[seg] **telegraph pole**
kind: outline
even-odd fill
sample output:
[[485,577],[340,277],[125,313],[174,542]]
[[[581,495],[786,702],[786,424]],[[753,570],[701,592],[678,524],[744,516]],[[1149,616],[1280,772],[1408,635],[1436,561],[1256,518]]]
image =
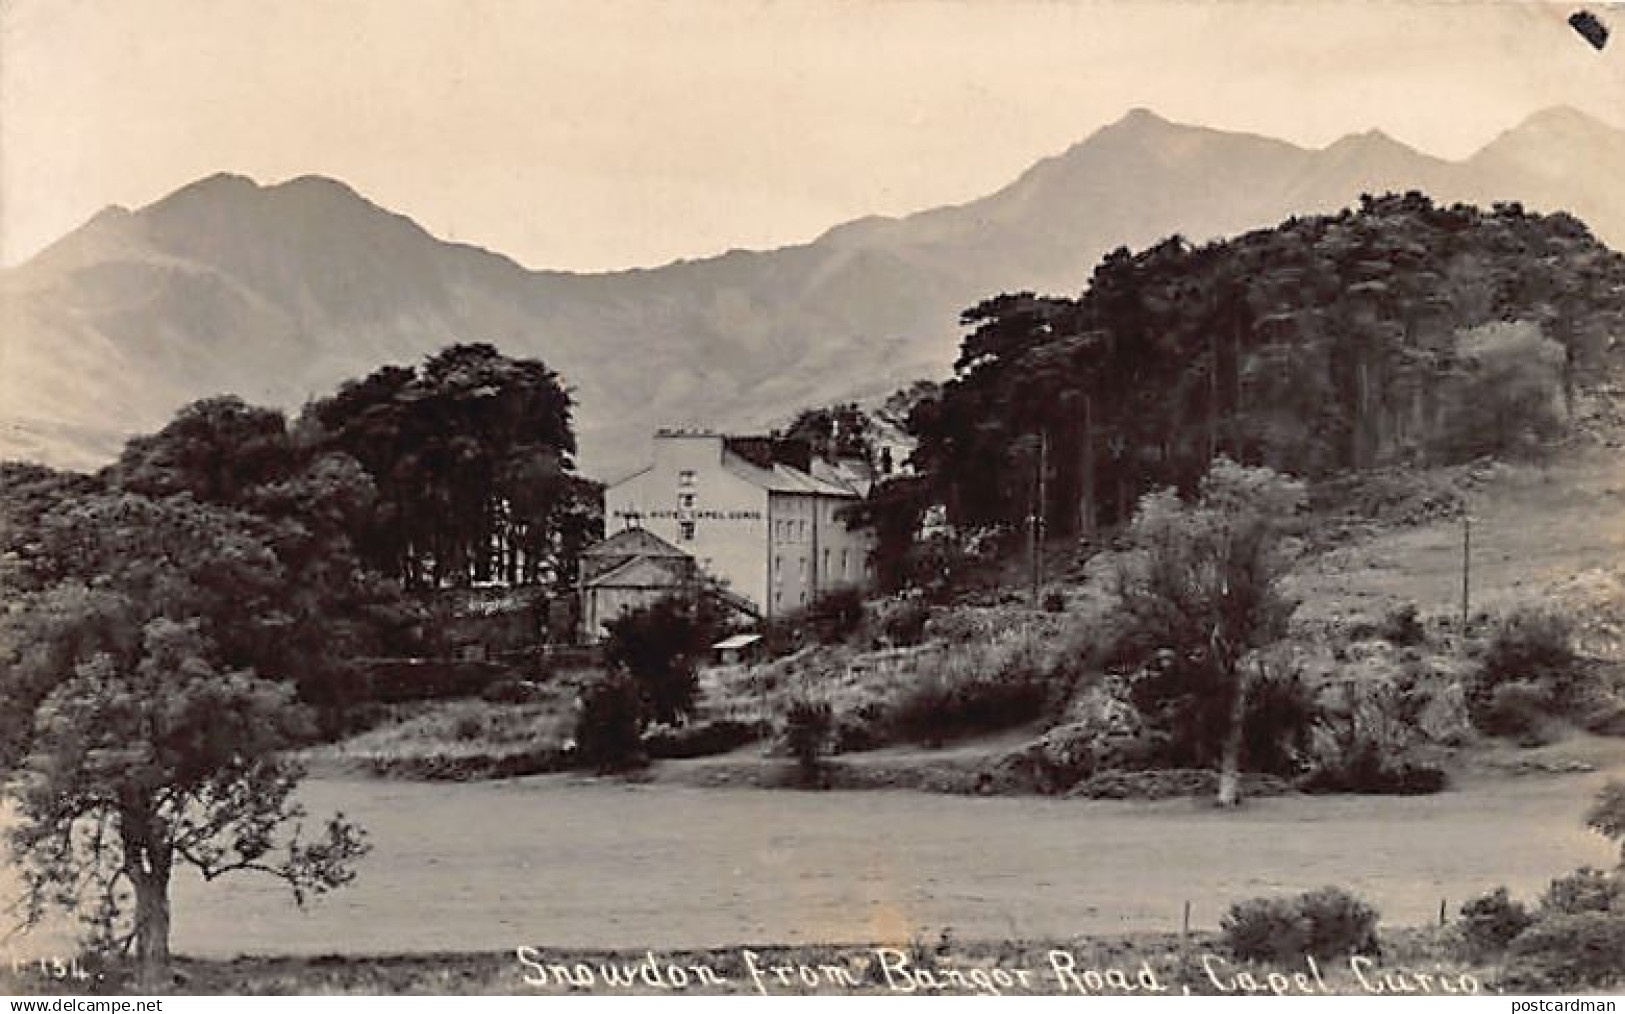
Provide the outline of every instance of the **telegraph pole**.
[[1464,504],[1462,515],[1462,568],[1461,591],[1461,635],[1464,643],[1467,636],[1470,604],[1470,563],[1471,541],[1471,517]]
[[1040,587],[1042,582],[1042,554],[1046,489],[1047,448],[1047,431],[1040,430],[1036,482],[1036,507],[1031,518],[1031,537],[1032,604],[1035,609],[1039,606]]

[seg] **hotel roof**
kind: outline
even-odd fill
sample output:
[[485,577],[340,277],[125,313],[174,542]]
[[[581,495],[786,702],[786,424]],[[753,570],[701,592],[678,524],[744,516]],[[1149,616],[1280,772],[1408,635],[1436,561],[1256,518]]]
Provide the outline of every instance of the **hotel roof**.
[[855,498],[860,495],[850,486],[825,480],[781,463],[775,463],[770,469],[758,466],[731,452],[724,451],[722,466],[734,475],[771,492]]

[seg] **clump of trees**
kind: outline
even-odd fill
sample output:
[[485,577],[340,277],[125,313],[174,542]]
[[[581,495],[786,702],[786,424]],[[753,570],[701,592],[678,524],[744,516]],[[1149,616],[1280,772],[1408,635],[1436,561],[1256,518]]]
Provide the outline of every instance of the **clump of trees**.
[[541,362],[508,360],[486,345],[447,348],[420,369],[387,368],[311,407],[294,426],[279,412],[221,396],[187,406],[160,432],[131,440],[117,462],[93,477],[14,463],[0,464],[0,580],[8,595],[0,629],[0,778],[17,811],[9,851],[23,877],[27,921],[57,905],[89,915],[96,945],[135,950],[146,984],[158,985],[168,960],[170,882],[174,869],[189,864],[208,879],[239,871],[272,875],[290,885],[296,899],[347,884],[365,847],[361,830],[336,814],[311,834],[294,794],[302,773],[287,751],[340,730],[366,691],[357,660],[417,647],[423,612],[401,589],[500,579],[569,582],[575,549],[596,534],[590,486],[573,475],[568,394]]
[[874,440],[875,423],[857,403],[847,402],[828,407],[807,409],[799,412],[784,432],[784,438],[805,442],[813,455],[829,460],[845,458],[858,459],[873,467],[879,467],[881,454]]
[[[398,582],[366,565],[356,547],[374,523],[378,489],[372,476],[350,455],[324,448],[301,436],[277,410],[249,405],[230,395],[186,405],[159,433],[130,439],[119,459],[94,480],[134,502],[174,503],[183,497],[201,508],[231,512],[274,556],[281,570],[277,603],[256,621],[270,627],[257,641],[256,669],[295,681],[303,702],[316,706],[323,732],[336,733],[366,691],[353,659],[416,649],[414,634],[422,620],[420,607],[402,595]],[[237,609],[240,605],[223,593],[214,609]],[[56,556],[72,555],[73,546],[67,545]]]
[[316,447],[350,455],[372,479],[377,494],[369,521],[357,539],[357,548],[370,567],[412,589],[462,586],[488,581],[573,587],[578,552],[601,535],[602,523],[597,486],[575,474],[571,397],[555,373],[539,361],[510,359],[487,344],[452,345],[417,368],[389,366],[306,408],[300,429]]
[[[1190,492],[1217,456],[1313,479],[1344,470],[1415,460],[1442,462],[1523,447],[1547,437],[1625,313],[1625,258],[1599,244],[1573,216],[1529,214],[1517,205],[1441,207],[1414,193],[1363,199],[1359,209],[1301,219],[1197,247],[1176,236],[1136,254],[1122,248],[1107,256],[1077,298],[1005,293],[964,311],[965,337],[952,379],[912,408],[908,427],[919,443],[911,460],[926,489],[899,489],[895,507],[904,517],[921,503],[943,503],[954,526],[1023,525],[1035,511],[1051,535],[1090,534],[1099,523],[1127,523],[1142,493],[1169,486]],[[1036,437],[1047,453],[1029,452]]]

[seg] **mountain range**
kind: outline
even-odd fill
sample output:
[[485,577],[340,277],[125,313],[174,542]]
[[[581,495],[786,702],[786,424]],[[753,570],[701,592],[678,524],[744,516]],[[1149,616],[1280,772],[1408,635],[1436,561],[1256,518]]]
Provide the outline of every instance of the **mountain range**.
[[187,400],[225,392],[290,410],[386,363],[411,363],[454,341],[490,341],[511,355],[542,358],[575,390],[583,470],[603,478],[639,461],[651,430],[659,425],[766,426],[807,405],[876,398],[915,379],[946,377],[959,343],[958,313],[983,298],[1008,289],[1077,294],[1102,256],[1116,246],[1140,247],[1176,233],[1197,242],[1351,205],[1361,194],[1419,189],[1442,201],[1520,201],[1535,211],[1571,210],[1607,244],[1625,249],[1625,132],[1568,108],[1539,112],[1461,162],[1433,158],[1376,131],[1347,136],[1322,149],[1169,121],[1137,109],[983,199],[895,218],[868,217],[837,226],[809,243],[768,251],[741,251],[654,268],[590,274],[528,269],[497,253],[436,238],[407,217],[379,207],[341,182],[312,175],[269,186],[229,173],[203,178],[138,211],[110,207],[32,259],[0,274],[0,456],[86,469],[110,460],[128,434],[157,429]]

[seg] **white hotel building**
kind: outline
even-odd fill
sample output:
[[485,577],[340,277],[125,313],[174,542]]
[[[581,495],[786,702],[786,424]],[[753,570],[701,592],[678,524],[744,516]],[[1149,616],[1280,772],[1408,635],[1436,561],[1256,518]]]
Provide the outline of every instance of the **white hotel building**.
[[662,430],[655,434],[651,464],[605,489],[605,535],[611,538],[629,528],[642,528],[693,557],[698,567],[754,606],[759,614],[767,618],[800,609],[833,588],[869,581],[871,538],[867,531],[849,528],[840,511],[866,495],[872,476],[860,461],[827,462],[774,438],[726,436],[708,431]]

